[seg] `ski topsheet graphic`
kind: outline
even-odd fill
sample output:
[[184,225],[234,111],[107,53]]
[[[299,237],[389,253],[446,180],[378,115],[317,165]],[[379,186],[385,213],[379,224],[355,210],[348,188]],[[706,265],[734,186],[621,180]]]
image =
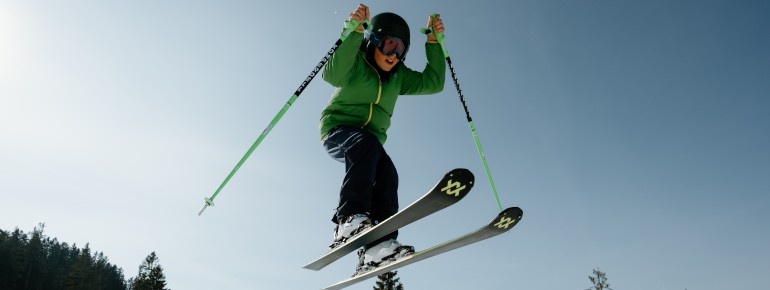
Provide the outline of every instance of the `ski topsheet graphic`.
[[397,260],[380,266],[366,272],[360,273],[352,277],[322,289],[323,290],[330,290],[341,289],[352,285],[383,273],[395,270],[404,266],[421,261],[446,252],[488,239],[506,232],[515,226],[521,219],[523,215],[523,211],[517,207],[511,207],[498,214],[490,223],[485,226],[467,234]]
[[392,232],[411,223],[447,207],[464,198],[473,186],[474,180],[474,176],[468,169],[454,169],[446,174],[430,191],[413,203],[389,218],[370,228],[354,236],[350,239],[328,251],[325,255],[303,267],[312,270],[319,270],[351,252]]

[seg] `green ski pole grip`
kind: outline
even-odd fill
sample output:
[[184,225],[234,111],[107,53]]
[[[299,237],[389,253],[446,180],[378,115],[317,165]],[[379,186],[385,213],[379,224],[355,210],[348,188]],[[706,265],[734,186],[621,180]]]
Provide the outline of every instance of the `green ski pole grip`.
[[[354,19],[350,19],[352,20],[345,21],[345,28],[340,38],[343,41],[357,28],[360,23],[356,20]],[[368,20],[364,20],[363,25],[364,29],[367,29],[369,25],[369,21]]]
[[[429,34],[433,33],[436,37],[437,43],[438,41],[441,46],[445,57],[449,57],[448,51],[445,44],[445,37],[443,32],[435,32],[435,27],[429,27],[427,28],[421,28],[421,33],[425,34]],[[435,19],[435,18],[438,14],[435,13],[431,15],[431,19]],[[433,24],[433,21],[431,21],[431,24]]]

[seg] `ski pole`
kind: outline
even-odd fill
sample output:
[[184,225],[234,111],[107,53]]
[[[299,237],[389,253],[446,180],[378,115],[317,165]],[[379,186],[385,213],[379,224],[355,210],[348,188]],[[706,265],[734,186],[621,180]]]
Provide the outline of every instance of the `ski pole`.
[[[258,146],[274,127],[300,95],[328,61],[345,39],[358,27],[359,23],[357,20],[353,19],[345,22],[345,28],[339,38],[332,47],[322,59],[315,67],[305,80],[301,83],[297,90],[293,93],[286,103],[260,135],[220,185],[211,197],[204,197],[205,203],[203,207],[198,213],[199,217],[203,213],[208,206],[214,206],[214,200],[230,180]],[[366,29],[368,25],[368,21],[364,20],[363,27]]]
[[[502,213],[503,210],[489,167],[484,154],[482,148],[475,126],[471,117],[461,89],[445,43],[445,37],[443,32],[433,32],[431,28],[422,28],[421,32],[425,34],[434,33],[442,49],[458,94],[466,115],[467,120],[485,171],[499,209]],[[433,14],[431,17],[435,18],[437,14]]]

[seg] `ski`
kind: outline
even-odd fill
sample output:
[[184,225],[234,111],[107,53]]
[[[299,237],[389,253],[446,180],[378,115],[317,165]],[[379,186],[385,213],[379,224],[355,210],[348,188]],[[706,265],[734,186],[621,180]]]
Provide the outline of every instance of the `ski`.
[[341,289],[352,285],[383,273],[395,270],[413,263],[421,261],[437,255],[481,241],[499,235],[508,231],[512,228],[519,222],[523,215],[523,211],[517,207],[511,207],[501,212],[487,225],[472,232],[408,256],[359,274],[335,284],[321,289],[324,290],[330,290]]
[[366,230],[354,236],[345,242],[329,250],[326,254],[314,261],[302,267],[304,268],[317,271],[355,250],[388,234],[411,223],[443,209],[455,203],[463,198],[469,192],[473,185],[474,181],[474,176],[468,169],[454,169],[446,174],[431,190],[413,203],[389,218]]

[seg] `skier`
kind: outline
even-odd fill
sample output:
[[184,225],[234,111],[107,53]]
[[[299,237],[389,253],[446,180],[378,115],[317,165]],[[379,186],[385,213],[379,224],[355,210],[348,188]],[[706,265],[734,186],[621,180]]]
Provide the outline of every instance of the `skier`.
[[[422,72],[412,70],[403,64],[410,46],[410,30],[405,20],[397,14],[387,12],[376,15],[370,19],[370,30],[365,31],[361,25],[341,44],[324,68],[323,79],[336,88],[327,106],[322,112],[320,126],[322,142],[329,155],[335,160],[345,163],[345,175],[341,188],[338,206],[332,220],[336,224],[332,248],[365,229],[394,215],[398,210],[398,176],[395,166],[383,147],[387,137],[387,133],[398,95],[434,94],[443,90],[446,70],[443,52],[433,33],[429,34],[425,45],[427,64]],[[398,230],[365,246],[358,252],[359,261],[354,275],[364,272],[386,261],[391,261],[414,253],[414,247],[403,245],[397,241]],[[370,16],[368,7],[361,3],[349,16],[348,20],[355,20],[362,24]],[[440,16],[430,17],[428,24],[435,32],[443,32],[444,28]]]

